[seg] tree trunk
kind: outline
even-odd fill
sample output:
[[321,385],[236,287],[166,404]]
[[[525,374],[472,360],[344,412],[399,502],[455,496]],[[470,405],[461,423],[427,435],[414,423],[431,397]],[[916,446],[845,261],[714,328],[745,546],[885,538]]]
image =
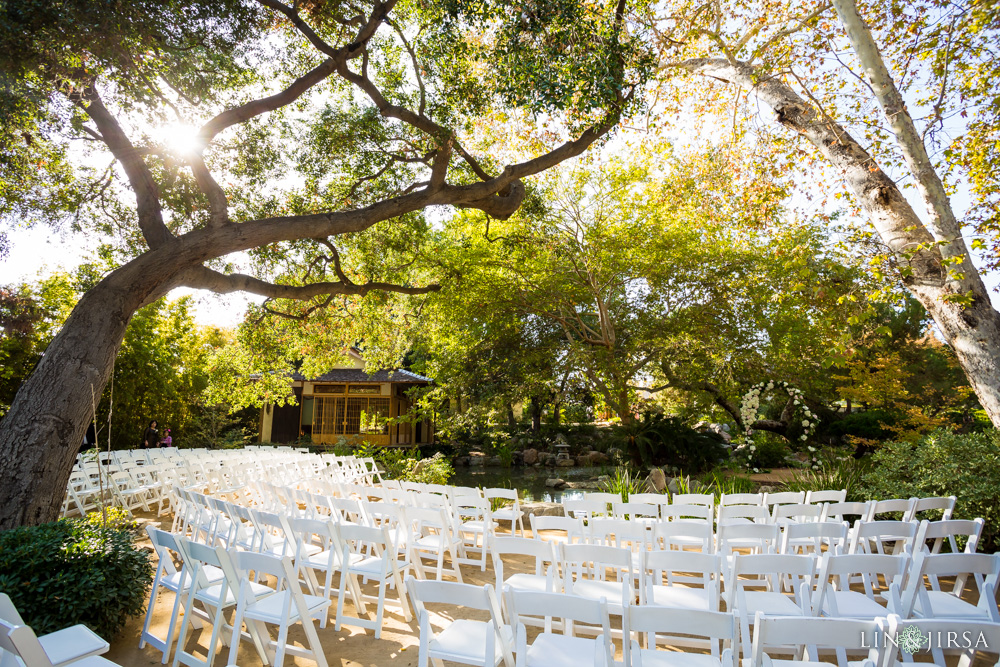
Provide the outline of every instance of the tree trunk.
[[34,372],[20,388],[0,429],[0,530],[52,521],[58,518],[68,481],[92,413],[91,390],[96,397],[101,395],[109,378],[129,320],[154,291],[155,285],[171,279],[169,265],[155,276],[145,269],[151,262],[136,261],[115,271],[83,296],[60,331],[49,345]]
[[514,412],[513,405],[508,401],[505,405],[506,415],[508,426],[511,430],[515,429],[517,424]]
[[540,402],[536,397],[532,397],[530,402],[531,424],[531,430],[536,433],[540,431],[541,425],[542,407]]
[[[844,128],[828,117],[822,117],[818,111],[778,78],[761,76],[747,64],[719,58],[699,58],[678,65],[690,72],[736,84],[753,91],[757,98],[773,109],[778,123],[808,139],[840,173],[869,216],[870,221],[905,270],[901,281],[933,318],[947,342],[953,349],[982,406],[995,426],[1000,428],[1000,314],[991,305],[988,293],[977,271],[967,272],[960,281],[950,280],[938,243],[903,196],[896,184]],[[952,285],[961,282],[961,293]],[[951,249],[958,247],[952,239]]]

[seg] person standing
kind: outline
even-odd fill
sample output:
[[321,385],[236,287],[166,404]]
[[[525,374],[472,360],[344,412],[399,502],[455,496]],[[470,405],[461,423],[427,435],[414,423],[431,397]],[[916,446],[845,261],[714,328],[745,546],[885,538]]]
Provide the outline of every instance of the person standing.
[[173,446],[172,443],[171,430],[169,427],[165,429],[165,434],[160,442],[159,447],[169,447]]
[[149,424],[143,435],[143,448],[156,448],[159,444],[159,434],[157,428],[157,420],[152,420]]

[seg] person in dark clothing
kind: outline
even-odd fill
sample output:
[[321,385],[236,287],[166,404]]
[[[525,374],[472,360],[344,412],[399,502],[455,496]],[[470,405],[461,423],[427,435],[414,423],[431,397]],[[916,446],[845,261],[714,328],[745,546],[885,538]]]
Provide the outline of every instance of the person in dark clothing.
[[156,420],[152,420],[143,435],[143,448],[157,448],[160,440]]

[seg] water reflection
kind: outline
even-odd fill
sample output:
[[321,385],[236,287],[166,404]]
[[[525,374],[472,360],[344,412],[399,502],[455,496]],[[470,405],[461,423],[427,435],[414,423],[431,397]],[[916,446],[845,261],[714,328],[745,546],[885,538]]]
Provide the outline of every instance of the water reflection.
[[586,491],[579,489],[570,489],[556,490],[545,486],[545,480],[552,478],[559,478],[571,482],[582,482],[606,473],[605,469],[597,467],[563,468],[485,468],[459,467],[449,483],[457,486],[514,488],[518,489],[522,502],[560,502],[564,499],[582,498]]

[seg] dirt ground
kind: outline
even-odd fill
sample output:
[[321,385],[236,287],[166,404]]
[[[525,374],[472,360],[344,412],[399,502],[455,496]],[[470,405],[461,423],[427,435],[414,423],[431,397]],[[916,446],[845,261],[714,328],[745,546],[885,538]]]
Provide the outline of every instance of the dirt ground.
[[[316,628],[329,667],[378,667],[384,665],[412,666],[417,664],[418,630],[416,619],[405,622],[402,614],[393,603],[393,592],[389,590],[381,638],[376,641],[372,631],[357,627],[344,626],[340,632],[334,630],[336,598],[332,604],[327,628]],[[139,641],[144,619],[139,617],[131,620],[121,634],[112,641],[110,650],[105,657],[125,667],[155,665],[161,663],[162,653],[149,645],[139,650]],[[156,636],[165,637],[173,603],[173,593],[165,592],[160,595],[154,610],[152,630]],[[487,583],[497,585],[489,560],[485,573],[476,566],[462,565],[461,569],[465,583],[480,585]],[[185,649],[203,656],[212,630],[206,624],[203,630],[192,630]],[[251,642],[244,640],[240,645],[236,661],[237,666],[248,667],[263,664]],[[432,624],[438,632],[449,623],[456,608],[427,606],[432,613]],[[169,530],[172,517],[137,516],[141,524]],[[289,631],[290,642],[299,646],[307,646],[300,624],[295,624]],[[534,568],[527,562],[512,562],[505,558],[505,575]],[[487,621],[487,613],[461,608],[459,617]],[[302,657],[286,656],[285,665],[316,665],[314,661]],[[223,647],[212,667],[225,667],[228,663],[229,647]],[[345,613],[352,616],[357,614],[349,598],[345,603]],[[363,586],[363,593],[377,593],[375,584]],[[529,642],[538,631],[529,628]],[[975,666],[991,664],[977,659]],[[615,658],[620,662],[623,658],[619,649]],[[368,608],[374,618],[374,604]],[[949,666],[957,663],[957,659],[948,661]],[[271,627],[273,638],[277,632]]]

